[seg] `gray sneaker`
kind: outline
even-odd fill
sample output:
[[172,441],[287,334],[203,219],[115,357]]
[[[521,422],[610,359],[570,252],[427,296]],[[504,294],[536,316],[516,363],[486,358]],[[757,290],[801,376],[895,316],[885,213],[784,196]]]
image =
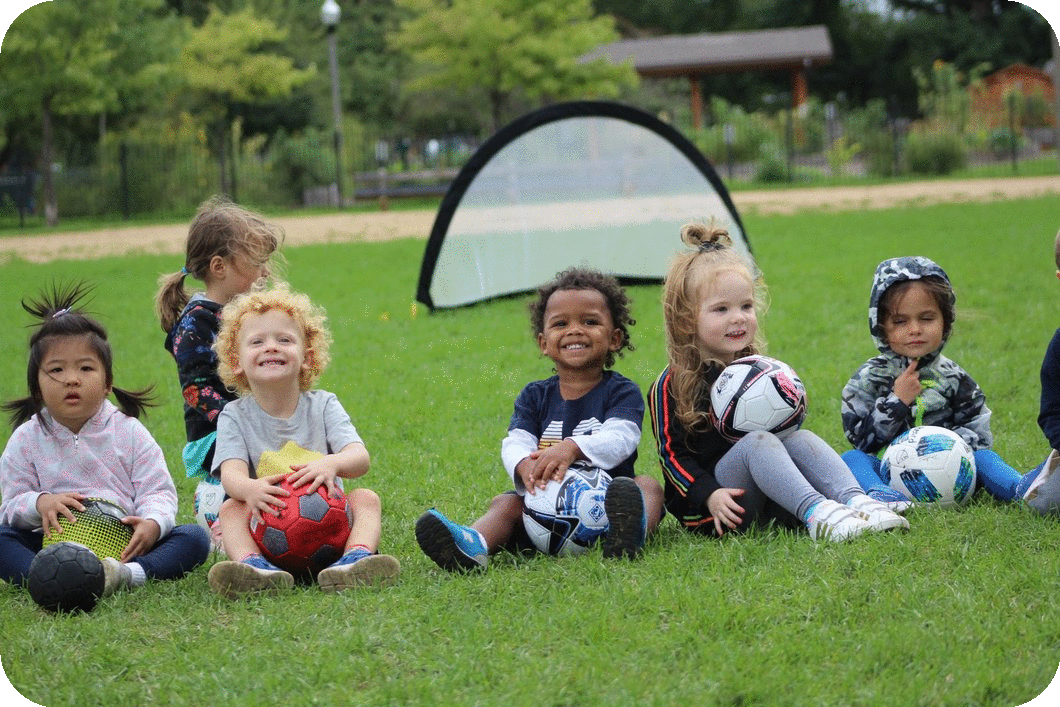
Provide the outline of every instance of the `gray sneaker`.
[[131,570],[118,560],[111,557],[106,557],[101,560],[103,566],[105,579],[103,596],[108,596],[121,589],[132,587],[132,574]]
[[259,557],[259,561],[272,569],[256,566],[246,561],[234,561],[228,560],[215,563],[208,572],[208,580],[212,591],[232,600],[249,594],[255,594],[293,587],[294,582],[293,575],[270,564]]
[[320,571],[317,576],[317,581],[322,591],[336,592],[355,587],[374,586],[389,586],[395,582],[400,572],[400,564],[396,558],[383,554],[371,554],[350,563],[342,564],[336,563]]

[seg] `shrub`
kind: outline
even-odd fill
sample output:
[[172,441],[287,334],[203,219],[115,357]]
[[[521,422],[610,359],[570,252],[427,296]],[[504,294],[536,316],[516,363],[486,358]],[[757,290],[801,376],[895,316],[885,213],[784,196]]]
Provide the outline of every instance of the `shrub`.
[[904,154],[906,169],[914,174],[945,175],[965,166],[967,159],[966,151],[961,136],[949,131],[929,128],[911,131],[907,138]]

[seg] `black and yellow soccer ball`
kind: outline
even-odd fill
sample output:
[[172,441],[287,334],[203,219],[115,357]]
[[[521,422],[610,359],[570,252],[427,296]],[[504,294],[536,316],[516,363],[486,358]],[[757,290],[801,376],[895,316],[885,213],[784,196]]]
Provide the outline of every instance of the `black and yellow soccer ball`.
[[64,516],[59,516],[59,524],[62,529],[61,533],[54,532],[43,537],[42,548],[60,542],[70,542],[79,543],[89,548],[101,560],[106,557],[120,559],[122,552],[132,537],[133,528],[120,522],[128,514],[123,508],[105,499],[99,498],[90,498],[82,500],[85,511],[72,510],[77,522],[72,522]]

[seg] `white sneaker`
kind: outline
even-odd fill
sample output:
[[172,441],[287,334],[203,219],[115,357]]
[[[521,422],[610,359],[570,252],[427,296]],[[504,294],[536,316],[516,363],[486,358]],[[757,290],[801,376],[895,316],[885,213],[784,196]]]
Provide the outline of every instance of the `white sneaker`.
[[1024,494],[1023,499],[1027,505],[1042,515],[1046,515],[1060,511],[1060,453],[1053,449],[1038,475]]
[[847,505],[864,516],[874,531],[886,531],[898,529],[906,530],[910,528],[908,520],[889,509],[887,505],[864,494],[859,494],[847,501]]
[[806,523],[810,535],[815,541],[826,540],[837,542],[842,542],[872,530],[872,527],[861,514],[850,507],[833,500],[826,499],[819,502],[813,509]]

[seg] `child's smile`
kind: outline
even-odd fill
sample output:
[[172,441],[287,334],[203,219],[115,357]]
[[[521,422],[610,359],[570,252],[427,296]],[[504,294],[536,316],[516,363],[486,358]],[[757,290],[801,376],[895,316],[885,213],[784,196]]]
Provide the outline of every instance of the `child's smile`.
[[297,384],[305,354],[303,338],[300,329],[292,317],[282,310],[272,309],[260,314],[253,314],[245,317],[240,335],[239,369],[251,385],[264,385],[278,383]]
[[602,368],[609,352],[616,351],[621,344],[622,333],[615,328],[606,299],[600,291],[589,289],[574,290],[558,290],[549,297],[543,317],[544,329],[537,337],[541,352],[553,360],[558,372],[584,368]]

